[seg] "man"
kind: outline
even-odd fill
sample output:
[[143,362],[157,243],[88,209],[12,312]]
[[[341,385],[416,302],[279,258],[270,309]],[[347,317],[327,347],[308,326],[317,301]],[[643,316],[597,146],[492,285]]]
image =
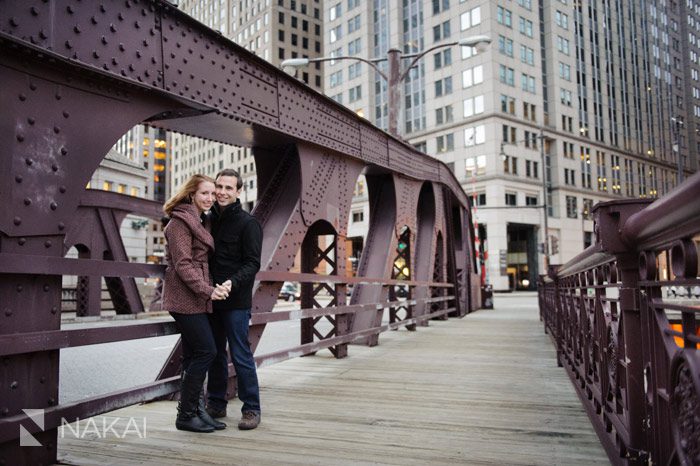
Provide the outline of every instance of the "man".
[[238,396],[242,403],[242,416],[238,426],[241,430],[255,429],[260,421],[259,387],[255,363],[248,339],[249,323],[252,305],[252,291],[256,274],[260,268],[262,230],[257,220],[242,209],[239,197],[243,185],[238,171],[226,168],[217,174],[215,186],[216,202],[211,210],[211,230],[215,245],[214,253],[210,260],[210,267],[215,283],[223,283],[230,279],[230,292],[228,298],[214,303],[214,310],[210,317],[217,349],[217,355],[209,370],[207,411],[214,419],[226,416],[228,372],[226,345],[227,339],[237,379]]

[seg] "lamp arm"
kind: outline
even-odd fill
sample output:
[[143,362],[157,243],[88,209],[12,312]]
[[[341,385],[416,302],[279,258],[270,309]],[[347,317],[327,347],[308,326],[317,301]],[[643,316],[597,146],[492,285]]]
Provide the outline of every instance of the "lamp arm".
[[366,63],[371,67],[384,79],[388,82],[389,80],[386,74],[380,70],[376,63],[386,61],[386,58],[374,59],[367,59],[359,57],[351,56],[340,56],[338,57],[333,57],[313,58],[309,59],[309,63],[323,62],[327,61],[344,60],[353,60],[360,61]]
[[441,48],[450,47],[458,44],[458,42],[450,42],[436,45],[430,48],[417,53],[404,55],[400,58],[414,58],[407,67],[399,76],[398,80],[399,82],[403,81],[412,67],[421,59],[427,54],[437,49]]

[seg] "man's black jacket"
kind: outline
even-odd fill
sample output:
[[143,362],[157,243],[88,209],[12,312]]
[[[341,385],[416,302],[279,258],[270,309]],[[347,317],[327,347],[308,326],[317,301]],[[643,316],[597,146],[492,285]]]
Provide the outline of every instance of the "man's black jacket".
[[214,253],[210,260],[210,268],[215,284],[220,284],[229,279],[233,282],[231,292],[226,300],[213,301],[214,310],[243,309],[248,309],[252,307],[252,290],[256,274],[260,268],[260,263],[262,240],[262,230],[257,220],[251,215],[242,209],[239,199],[234,204],[221,208],[216,202],[211,210],[211,230],[215,245]]

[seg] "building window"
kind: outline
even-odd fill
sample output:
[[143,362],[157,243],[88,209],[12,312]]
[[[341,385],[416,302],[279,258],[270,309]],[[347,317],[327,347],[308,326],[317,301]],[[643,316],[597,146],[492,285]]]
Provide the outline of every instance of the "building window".
[[532,21],[530,21],[520,16],[519,21],[519,32],[529,37],[533,37],[533,25]]
[[354,102],[362,98],[361,85],[359,85],[354,87],[349,90],[349,102]]
[[483,65],[479,65],[472,68],[462,71],[463,88],[467,88],[472,86],[483,82]]
[[513,40],[502,35],[499,35],[498,40],[499,51],[500,53],[509,57],[513,57]]
[[535,161],[526,160],[526,177],[528,177],[538,179],[539,177],[539,162]]
[[360,76],[361,74],[361,67],[362,63],[360,62],[355,62],[357,63],[353,63],[348,66],[348,79],[351,80]]
[[448,20],[439,25],[433,27],[433,39],[435,43],[441,40],[446,39],[450,37],[450,21]]
[[356,211],[352,213],[352,223],[356,223],[363,222],[364,220],[364,212],[362,211]]
[[441,12],[445,11],[449,9],[449,0],[433,0],[432,5],[433,15],[439,14]]
[[437,147],[437,152],[440,153],[448,152],[454,150],[454,136],[451,132],[450,134],[443,135],[436,137]]
[[577,218],[578,216],[577,203],[577,198],[574,196],[566,196],[566,209],[567,217],[570,218]]
[[507,156],[503,156],[503,165],[504,173],[508,174],[517,175],[518,171],[517,157]]
[[476,114],[484,113],[484,95],[480,95],[470,98],[463,100],[464,112],[464,118],[470,117]]
[[515,114],[515,99],[506,95],[500,95],[501,110],[502,112],[511,114]]
[[435,110],[436,120],[436,124],[441,125],[439,124],[449,123],[453,121],[453,109],[452,105],[448,105],[444,107]]
[[521,44],[520,49],[520,58],[521,62],[534,66],[534,49],[531,48]]
[[476,157],[470,157],[465,160],[465,173],[468,179],[476,175],[481,175],[485,174],[486,170],[486,155],[481,155]]
[[452,64],[451,49],[445,49],[445,50],[438,52],[434,54],[434,69],[436,70],[441,68],[445,66],[448,66]]
[[538,204],[538,197],[536,196],[530,195],[526,195],[525,199],[527,207],[528,206],[537,206]]
[[505,65],[499,65],[499,80],[501,83],[506,84],[510,86],[514,86],[514,74],[515,72],[513,68],[506,67]]
[[335,87],[341,84],[342,84],[343,79],[342,72],[344,70],[340,70],[336,72],[335,72],[330,75],[330,88]]
[[341,3],[338,3],[330,8],[329,13],[329,21],[333,21],[341,16],[342,12],[342,7]]
[[505,205],[510,206],[517,206],[517,193],[507,192],[505,194]]
[[361,52],[361,38],[358,38],[353,40],[348,43],[348,55],[352,56],[357,54]]
[[485,125],[478,125],[480,126],[466,128],[464,131],[465,147],[468,147],[476,145],[485,143]]
[[508,27],[512,27],[512,13],[511,11],[500,6],[497,6],[497,22]]
[[463,31],[477,25],[481,23],[480,7],[476,7],[466,12],[461,14],[460,19],[460,27],[461,31]]
[[351,18],[348,22],[348,34],[349,34],[359,29],[361,25],[361,15],[356,15],[355,17]]
[[437,81],[434,83],[435,87],[435,96],[438,97],[451,94],[452,92],[452,78],[453,77],[449,76]]
[[342,25],[339,25],[334,28],[331,29],[329,33],[329,39],[330,43],[333,43],[337,41],[341,38],[342,38]]

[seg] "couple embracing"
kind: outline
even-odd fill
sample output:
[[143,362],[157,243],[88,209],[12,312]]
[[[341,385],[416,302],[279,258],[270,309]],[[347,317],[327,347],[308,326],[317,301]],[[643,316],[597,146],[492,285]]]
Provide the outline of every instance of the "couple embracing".
[[[180,399],[176,421],[177,429],[198,432],[209,432],[225,428],[226,424],[217,420],[226,416],[228,372],[227,341],[237,378],[238,395],[243,404],[239,429],[247,430],[256,428],[260,421],[260,402],[258,381],[255,363],[248,339],[249,322],[252,305],[252,291],[256,274],[260,267],[262,230],[256,219],[242,209],[239,197],[242,190],[242,181],[238,171],[226,169],[218,173],[215,180],[203,175],[193,175],[181,189],[166,202],[164,210],[170,220],[165,229],[167,266],[163,285],[163,309],[168,310],[177,323],[181,333],[183,354]],[[203,394],[203,386],[207,373],[207,404]]]

